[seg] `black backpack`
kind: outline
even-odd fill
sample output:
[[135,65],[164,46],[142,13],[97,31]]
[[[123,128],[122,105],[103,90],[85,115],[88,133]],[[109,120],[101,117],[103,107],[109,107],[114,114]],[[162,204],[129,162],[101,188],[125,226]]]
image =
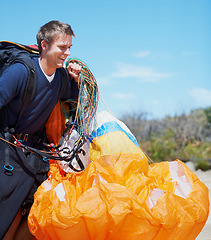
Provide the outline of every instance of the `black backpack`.
[[[29,46],[7,41],[0,41],[0,76],[1,76],[4,70],[10,66],[15,63],[20,63],[24,64],[24,65],[28,71],[28,78],[25,90],[22,99],[23,103],[22,108],[15,126],[14,125],[14,129],[17,126],[20,119],[25,109],[28,104],[33,98],[35,94],[37,86],[37,77],[34,63],[32,59],[34,57],[38,57],[39,55],[38,47],[35,45],[29,45]],[[64,68],[61,68],[60,70],[62,74],[62,83],[60,91],[60,96],[63,96],[62,95],[65,90],[67,86],[68,73],[67,72]],[[5,130],[7,123],[7,113],[5,107],[4,108],[0,110],[0,130]]]
[[[33,98],[36,91],[37,85],[37,80],[35,68],[34,63],[32,59],[32,57],[38,57],[39,55],[38,49],[36,46],[32,47],[27,46],[6,41],[1,41],[0,44],[0,76],[1,76],[4,70],[10,66],[15,63],[20,63],[24,64],[24,65],[28,71],[28,78],[25,90],[23,96],[22,101],[23,99],[23,105],[17,122],[16,125],[17,126],[21,116],[25,109],[27,105],[32,99]],[[1,117],[0,116],[1,124],[1,130],[5,130],[7,119],[7,113],[5,107],[0,111]]]

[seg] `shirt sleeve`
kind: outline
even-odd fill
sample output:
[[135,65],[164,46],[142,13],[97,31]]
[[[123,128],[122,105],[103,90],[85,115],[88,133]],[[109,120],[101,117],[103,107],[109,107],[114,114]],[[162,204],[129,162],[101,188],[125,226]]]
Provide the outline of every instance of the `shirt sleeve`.
[[73,80],[75,79],[71,79],[69,76],[68,80],[68,84],[67,88],[64,93],[61,99],[62,100],[68,100],[66,99],[71,100],[76,102],[78,101],[78,97],[79,93],[78,83]]
[[22,97],[22,95],[26,85],[28,73],[26,68],[23,64],[19,63],[17,63],[12,65],[5,70],[0,78],[0,109],[13,99]]
[[71,85],[72,92],[72,96],[71,96],[74,101],[78,101],[78,97],[79,93],[78,83],[73,80],[71,80],[71,83],[72,87]]

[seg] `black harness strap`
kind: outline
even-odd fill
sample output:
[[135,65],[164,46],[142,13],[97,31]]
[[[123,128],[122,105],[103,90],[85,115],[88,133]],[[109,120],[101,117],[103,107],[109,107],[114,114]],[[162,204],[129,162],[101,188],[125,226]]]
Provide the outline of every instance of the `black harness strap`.
[[[5,174],[12,175],[13,166],[10,164],[10,161],[9,150],[10,152],[9,148],[9,144],[6,144],[5,149],[5,153],[4,151],[5,155],[5,165],[4,163]],[[11,133],[7,132],[5,134],[5,140],[9,142],[10,138],[10,134]]]

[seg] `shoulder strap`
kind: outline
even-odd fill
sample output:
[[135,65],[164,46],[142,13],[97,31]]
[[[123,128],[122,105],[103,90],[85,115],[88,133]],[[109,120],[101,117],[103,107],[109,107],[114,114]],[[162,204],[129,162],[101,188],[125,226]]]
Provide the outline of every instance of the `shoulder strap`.
[[[29,65],[29,61],[27,64],[23,63],[27,69],[28,71],[28,77],[27,82],[22,99],[23,104],[18,119],[16,123],[15,128],[17,127],[21,117],[26,108],[28,104],[33,98],[35,94],[37,87],[37,76],[35,68],[33,61],[34,60],[31,60]],[[33,65],[30,65],[31,64]]]

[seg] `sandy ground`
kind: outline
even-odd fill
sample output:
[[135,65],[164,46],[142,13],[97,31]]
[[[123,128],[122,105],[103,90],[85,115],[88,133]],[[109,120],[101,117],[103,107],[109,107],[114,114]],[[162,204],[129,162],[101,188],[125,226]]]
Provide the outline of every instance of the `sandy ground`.
[[[198,170],[194,172],[204,184],[208,187],[209,191],[209,197],[211,203],[211,170],[205,172],[200,170]],[[196,239],[197,240],[211,240],[211,213],[210,213],[207,221],[204,227],[201,232]]]

